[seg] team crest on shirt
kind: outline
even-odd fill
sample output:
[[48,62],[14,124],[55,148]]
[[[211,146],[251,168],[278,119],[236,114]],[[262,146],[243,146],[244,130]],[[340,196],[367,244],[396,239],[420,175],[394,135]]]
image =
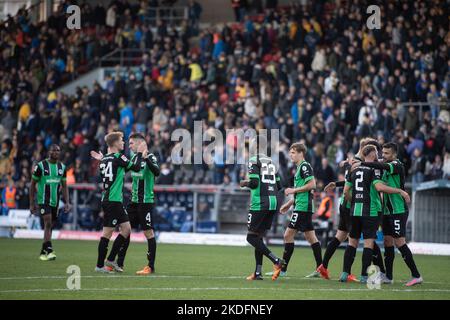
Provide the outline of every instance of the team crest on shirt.
[[64,174],[63,173],[62,169],[59,169],[58,174],[60,175]]
[[309,169],[305,166],[303,166],[302,170],[305,171],[307,171]]
[[43,214],[45,213],[45,209],[43,208],[42,207],[40,211],[42,215]]
[[114,219],[112,222],[113,225],[115,226],[117,223],[117,219]]

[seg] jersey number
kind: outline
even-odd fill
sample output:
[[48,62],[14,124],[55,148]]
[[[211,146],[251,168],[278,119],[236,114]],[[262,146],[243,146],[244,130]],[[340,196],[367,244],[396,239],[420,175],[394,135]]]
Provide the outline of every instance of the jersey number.
[[356,171],[357,180],[356,178],[355,185],[355,190],[359,192],[361,192],[363,191],[363,187],[359,184],[363,182],[363,173],[362,171],[358,171],[357,173]]
[[276,180],[275,173],[275,165],[273,164],[269,164],[263,163],[262,166],[262,182],[265,183],[271,184],[275,184]]
[[103,162],[100,166],[101,172],[104,178],[105,181],[106,177],[109,181],[109,182],[113,181],[113,177],[112,162],[109,162],[105,165]]

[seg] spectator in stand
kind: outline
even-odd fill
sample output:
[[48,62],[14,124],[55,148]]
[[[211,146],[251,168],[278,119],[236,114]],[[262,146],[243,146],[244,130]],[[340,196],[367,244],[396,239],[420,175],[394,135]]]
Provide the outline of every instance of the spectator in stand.
[[426,161],[425,157],[423,157],[422,152],[419,148],[415,148],[413,154],[411,169],[412,181],[413,185],[416,185],[424,181],[424,177]]

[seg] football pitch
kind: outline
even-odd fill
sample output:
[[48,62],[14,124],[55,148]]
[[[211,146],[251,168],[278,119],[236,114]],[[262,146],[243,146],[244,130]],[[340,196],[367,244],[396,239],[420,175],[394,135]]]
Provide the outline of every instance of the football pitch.
[[[417,255],[415,259],[425,281],[424,284],[410,288],[403,285],[411,276],[399,253],[396,254],[394,269],[395,284],[391,285],[384,285],[379,289],[368,289],[366,285],[355,283],[341,283],[337,281],[342,266],[343,250],[338,250],[329,265],[332,280],[314,279],[303,278],[314,270],[314,259],[310,248],[296,248],[289,267],[288,276],[273,282],[268,275],[263,281],[246,281],[245,277],[254,270],[254,255],[251,247],[239,247],[159,244],[157,250],[156,273],[149,276],[136,276],[135,271],[141,269],[146,263],[146,244],[131,243],[128,251],[124,274],[99,274],[94,272],[97,255],[97,241],[52,241],[58,258],[54,261],[43,262],[38,259],[41,241],[37,240],[24,240],[0,239],[0,300],[11,299],[153,299],[192,299],[196,300],[215,299],[237,300],[242,299],[371,299],[450,299],[450,257]],[[67,269],[70,265],[78,265],[81,271],[81,288],[77,290],[67,289],[68,276]],[[359,275],[361,266],[361,252],[358,252],[352,269],[354,274]],[[265,258],[263,272],[271,271],[271,263]],[[271,247],[275,254],[282,255],[283,247]]]

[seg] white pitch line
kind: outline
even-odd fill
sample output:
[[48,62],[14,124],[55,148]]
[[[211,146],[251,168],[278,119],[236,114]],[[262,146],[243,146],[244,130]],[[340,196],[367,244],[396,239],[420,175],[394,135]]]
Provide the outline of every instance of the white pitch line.
[[[245,279],[245,276],[218,276],[184,275],[160,275],[162,274],[146,276],[130,275],[110,274],[112,275],[81,275],[81,278],[87,279],[118,278],[135,278],[148,279],[157,278],[163,279],[167,278],[176,279],[195,279],[199,278],[204,279]],[[29,277],[0,277],[0,281],[5,280],[38,280],[67,279],[69,276],[31,276]],[[282,277],[281,279],[291,280],[314,281],[324,280],[319,278],[290,277]],[[428,284],[441,285],[450,285],[450,283],[434,282],[425,281],[424,283]],[[397,284],[409,281],[411,279],[404,279],[400,280],[395,280]]]
[[268,291],[317,291],[323,291],[327,292],[331,291],[350,292],[375,292],[380,291],[387,292],[413,292],[418,293],[431,292],[450,292],[450,289],[382,289],[376,290],[352,288],[343,288],[339,289],[333,288],[244,288],[210,287],[203,288],[167,287],[152,288],[150,287],[137,287],[135,288],[91,288],[76,290],[71,290],[66,288],[44,289],[7,290],[1,290],[0,293],[22,293],[45,292],[69,292],[92,291],[137,291],[135,290],[144,291],[222,291],[226,290],[231,291],[257,291],[261,290]]

